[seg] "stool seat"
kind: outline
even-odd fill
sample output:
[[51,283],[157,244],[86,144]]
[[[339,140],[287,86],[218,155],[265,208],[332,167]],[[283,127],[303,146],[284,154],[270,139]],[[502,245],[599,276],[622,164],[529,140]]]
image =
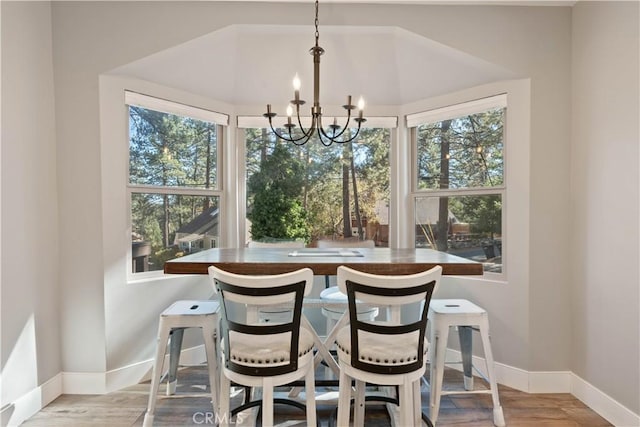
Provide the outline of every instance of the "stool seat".
[[172,316],[189,316],[210,315],[217,314],[219,309],[219,304],[217,301],[205,300],[181,300],[175,302],[161,313],[161,317]]
[[206,300],[181,300],[175,302],[160,314],[156,349],[149,400],[143,423],[143,427],[149,427],[153,425],[157,395],[162,376],[164,357],[170,340],[170,347],[167,395],[175,394],[177,380],[176,376],[184,331],[187,328],[198,328],[202,329],[209,374],[211,400],[214,413],[217,413],[218,391],[217,359],[215,345],[216,328],[218,320],[219,302]]
[[[348,300],[347,295],[341,292],[337,286],[333,286],[323,290],[320,294],[320,299],[329,302],[343,302],[346,304]],[[364,306],[357,305],[357,313],[360,315],[364,315],[369,320],[373,320],[378,315],[379,311],[378,307]],[[322,310],[323,315],[330,317],[333,320],[339,320],[345,311],[346,308],[323,307]]]
[[[430,392],[431,420],[435,424],[437,419],[440,405],[440,400],[443,395],[475,393],[492,394],[494,424],[500,427],[505,425],[503,411],[500,405],[492,352],[490,342],[488,315],[487,311],[466,299],[431,299],[427,316],[431,326],[431,345],[429,349],[430,369]],[[443,391],[443,376],[448,336],[450,327],[457,327],[460,341],[461,348],[465,390],[451,390]],[[485,357],[489,387],[489,390],[474,390],[472,368],[472,334],[473,330],[478,330],[481,336]]]

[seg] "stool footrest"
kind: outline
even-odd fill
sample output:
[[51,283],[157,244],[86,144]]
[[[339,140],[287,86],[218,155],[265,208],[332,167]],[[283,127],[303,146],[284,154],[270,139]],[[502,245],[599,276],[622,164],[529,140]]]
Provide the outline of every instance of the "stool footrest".
[[448,395],[469,394],[491,394],[492,390],[488,389],[486,390],[453,390],[441,391],[440,395],[443,396]]

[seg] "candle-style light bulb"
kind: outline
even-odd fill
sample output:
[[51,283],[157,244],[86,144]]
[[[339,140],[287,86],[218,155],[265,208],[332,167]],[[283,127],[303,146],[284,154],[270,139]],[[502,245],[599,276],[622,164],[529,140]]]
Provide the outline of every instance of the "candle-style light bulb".
[[301,82],[297,73],[296,73],[293,79],[293,86],[295,91],[299,91],[301,86]]
[[298,74],[296,73],[293,80],[294,94],[294,99],[296,103],[299,101],[299,92],[301,85],[301,83]]
[[288,117],[292,117],[293,112],[293,108],[291,104],[289,104],[286,109],[286,113]]
[[363,112],[365,104],[364,100],[361,96],[358,101],[357,107],[359,111],[358,114],[359,119],[362,119],[363,117]]

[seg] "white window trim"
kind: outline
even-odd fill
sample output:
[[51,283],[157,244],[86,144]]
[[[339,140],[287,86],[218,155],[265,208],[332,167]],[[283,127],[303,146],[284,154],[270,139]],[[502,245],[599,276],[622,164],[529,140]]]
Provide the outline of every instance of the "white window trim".
[[229,122],[229,115],[220,113],[197,107],[191,106],[130,91],[125,91],[125,104],[149,109],[165,113],[189,117],[195,119],[218,124],[224,126],[228,126]]
[[[506,199],[507,191],[506,185],[507,179],[506,159],[508,142],[506,131],[503,152],[503,159],[504,163],[503,174],[503,184],[495,187],[481,187],[446,189],[418,189],[417,180],[417,164],[416,127],[428,123],[433,123],[462,116],[481,112],[496,108],[507,108],[507,93],[500,94],[468,101],[461,101],[455,104],[406,115],[406,121],[411,147],[411,186],[412,190],[409,195],[412,205],[412,224],[416,224],[416,204],[418,198],[431,197],[464,196],[474,196],[499,194],[502,200],[501,233],[503,242],[502,261],[502,271],[498,273],[485,271],[483,275],[489,279],[506,281],[507,273],[507,256],[505,255],[508,244],[507,229],[507,203]],[[506,114],[504,123],[505,129],[507,126],[508,114]],[[415,236],[413,236],[414,245],[415,247]]]
[[[222,229],[227,216],[223,208],[225,200],[222,187],[223,167],[223,140],[225,136],[224,128],[229,124],[229,115],[218,113],[205,109],[125,90],[125,106],[136,106],[161,112],[216,123],[217,141],[217,161],[216,165],[217,171],[216,187],[208,189],[193,187],[143,185],[129,183],[129,175],[127,171],[127,197],[128,229],[132,231],[131,202],[132,194],[158,194],[181,195],[209,197],[217,197],[219,201],[219,228]],[[129,242],[127,253],[127,282],[133,282],[166,277],[163,270],[158,270],[133,273],[132,247]],[[126,144],[129,145],[129,133],[127,132]],[[127,147],[127,164],[129,164],[129,151]],[[224,240],[219,236],[218,243]]]
[[507,94],[497,95],[455,104],[426,111],[406,115],[407,128],[413,128],[425,123],[433,123],[448,119],[481,112],[495,108],[503,108],[507,106]]

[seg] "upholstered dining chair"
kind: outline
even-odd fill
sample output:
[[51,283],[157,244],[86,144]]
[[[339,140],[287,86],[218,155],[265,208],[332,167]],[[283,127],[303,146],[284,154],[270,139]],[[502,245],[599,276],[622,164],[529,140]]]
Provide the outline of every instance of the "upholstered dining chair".
[[[425,372],[425,355],[428,349],[428,342],[426,338],[427,313],[431,296],[441,277],[442,267],[438,266],[419,274],[390,276],[364,273],[342,266],[338,270],[337,279],[340,290],[348,295],[349,325],[342,328],[338,334],[336,342],[340,369],[338,413],[337,426],[349,426],[350,403],[352,378],[355,382],[354,426],[362,426],[364,422],[365,384],[369,383],[384,386],[398,385],[398,402],[400,410],[399,426],[417,426],[422,424],[420,381]],[[369,305],[389,306],[390,317],[385,320],[367,321],[358,319],[356,300]],[[401,315],[403,307],[422,302],[419,318],[403,321]]]
[[[304,378],[307,397],[306,402],[306,423],[311,426],[316,426],[316,416],[313,353],[314,342],[312,332],[301,326],[303,297],[310,292],[313,282],[313,273],[311,269],[305,268],[286,274],[253,276],[233,274],[211,266],[208,271],[215,292],[219,293],[221,350],[223,357],[221,367],[219,415],[221,426],[227,426],[230,421],[230,390],[231,382],[248,387],[262,387],[262,426],[272,426],[274,415],[274,388]],[[289,306],[290,320],[265,323],[258,321],[258,311],[262,308]]]

